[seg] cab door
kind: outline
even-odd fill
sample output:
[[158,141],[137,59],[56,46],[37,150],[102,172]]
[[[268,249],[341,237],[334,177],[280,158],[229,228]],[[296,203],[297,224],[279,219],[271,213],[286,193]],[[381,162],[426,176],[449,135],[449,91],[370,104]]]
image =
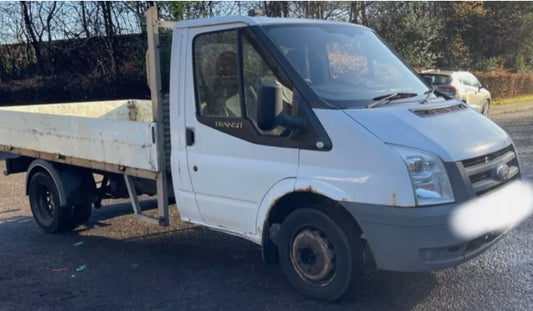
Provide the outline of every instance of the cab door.
[[187,160],[190,177],[197,204],[204,223],[242,234],[256,234],[256,221],[258,206],[269,189],[281,180],[295,178],[298,167],[298,146],[287,135],[287,129],[279,128],[269,132],[259,131],[255,121],[255,108],[257,104],[257,86],[264,80],[275,80],[289,91],[285,103],[289,107],[292,103],[292,85],[285,79],[281,79],[273,73],[272,64],[265,63],[264,51],[257,50],[239,30],[241,25],[226,25],[210,28],[190,29],[189,34],[192,57],[189,66],[192,79],[186,83],[187,93],[185,118],[187,142]]

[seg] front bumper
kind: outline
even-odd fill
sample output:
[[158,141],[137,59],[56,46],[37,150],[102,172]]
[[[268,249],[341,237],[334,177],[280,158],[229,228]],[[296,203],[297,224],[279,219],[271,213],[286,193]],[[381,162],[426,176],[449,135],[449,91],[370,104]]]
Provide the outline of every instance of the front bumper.
[[359,224],[379,269],[408,272],[436,270],[457,265],[480,254],[505,235],[507,231],[529,216],[533,207],[533,192],[528,184],[520,181],[514,181],[491,192],[461,204],[448,204],[436,206],[411,208],[383,206],[345,202],[340,203],[349,211]]

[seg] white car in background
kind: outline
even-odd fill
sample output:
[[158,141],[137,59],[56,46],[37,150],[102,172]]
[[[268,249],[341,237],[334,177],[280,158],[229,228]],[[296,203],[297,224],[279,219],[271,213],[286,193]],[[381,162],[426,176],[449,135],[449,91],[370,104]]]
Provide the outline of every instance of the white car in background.
[[428,85],[441,92],[452,97],[456,97],[464,102],[484,115],[488,117],[491,103],[491,95],[488,89],[480,84],[479,80],[471,73],[463,71],[428,70],[421,72],[420,75]]

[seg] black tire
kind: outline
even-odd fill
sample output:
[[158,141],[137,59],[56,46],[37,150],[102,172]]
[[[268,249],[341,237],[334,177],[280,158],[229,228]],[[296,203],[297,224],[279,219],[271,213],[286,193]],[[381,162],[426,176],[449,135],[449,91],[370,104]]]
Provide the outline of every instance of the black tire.
[[482,114],[487,117],[489,117],[490,105],[490,101],[488,100],[486,100],[483,105],[482,108]]
[[92,211],[92,204],[90,203],[82,203],[84,204],[79,204],[74,206],[73,209],[72,222],[73,228],[74,228],[80,225],[87,223],[90,218]]
[[[295,211],[288,216],[282,224],[278,248],[281,267],[288,280],[299,292],[308,297],[322,301],[332,301],[342,298],[348,294],[355,294],[363,279],[364,268],[363,245],[359,235],[354,224],[339,214],[311,208],[303,208]],[[333,209],[337,207],[329,207]]]
[[56,185],[50,176],[44,172],[36,172],[31,178],[28,190],[30,206],[35,220],[38,224],[45,232],[52,233],[63,232],[72,228],[72,209],[61,207],[58,190]]

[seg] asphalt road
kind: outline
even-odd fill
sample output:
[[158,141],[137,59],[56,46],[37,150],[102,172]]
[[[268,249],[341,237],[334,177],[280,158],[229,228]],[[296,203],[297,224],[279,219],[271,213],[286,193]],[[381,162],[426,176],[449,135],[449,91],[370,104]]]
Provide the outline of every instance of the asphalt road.
[[[67,234],[44,234],[33,220],[24,191],[24,174],[0,178],[0,310],[261,310],[521,310],[533,310],[533,218],[528,219],[487,252],[473,260],[457,267],[436,272],[414,273],[370,272],[365,276],[366,288],[354,301],[331,304],[320,303],[301,297],[286,281],[277,265],[262,264],[259,247],[244,240],[190,225],[179,224],[177,212],[172,212],[172,227],[162,228],[134,221],[129,204],[113,202],[94,212],[89,224]],[[492,118],[510,133],[518,148],[524,177],[533,182],[533,110],[531,105],[513,112],[495,109]],[[145,207],[155,206],[153,201],[144,202]]]

